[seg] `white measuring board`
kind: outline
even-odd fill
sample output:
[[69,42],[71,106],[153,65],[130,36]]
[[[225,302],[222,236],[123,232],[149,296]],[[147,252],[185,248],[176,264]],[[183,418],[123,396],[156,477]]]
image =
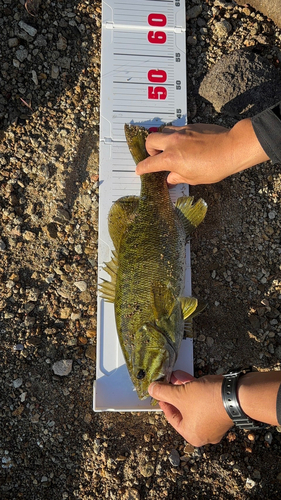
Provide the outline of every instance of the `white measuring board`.
[[[124,123],[139,124],[148,128],[171,122],[176,125],[186,125],[186,61],[185,38],[185,0],[109,0],[102,3],[102,41],[101,86],[100,147],[100,168],[99,245],[98,278],[110,279],[103,268],[103,264],[111,259],[112,244],[108,231],[107,217],[112,203],[122,196],[129,195],[140,195],[140,179],[135,173],[135,165],[128,148],[124,134]],[[160,409],[150,405],[150,398],[143,401],[139,400],[130,378],[120,346],[116,330],[113,304],[106,302],[98,295],[96,379],[94,385],[94,411],[151,411]],[[182,343],[176,367],[193,373],[193,345],[191,339],[185,339]],[[187,244],[186,257],[186,295],[191,295],[190,249]],[[171,197],[174,202],[179,196],[188,195],[188,185],[183,185],[171,190]]]

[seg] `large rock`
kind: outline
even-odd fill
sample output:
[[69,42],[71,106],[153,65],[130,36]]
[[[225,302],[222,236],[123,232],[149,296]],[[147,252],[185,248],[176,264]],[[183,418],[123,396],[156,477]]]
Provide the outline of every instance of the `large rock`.
[[247,50],[241,50],[233,52],[219,60],[206,75],[201,83],[199,90],[200,95],[212,103],[216,111],[237,117],[242,115],[244,117],[252,116],[273,105],[281,99],[281,73],[264,58],[254,53]]
[[280,27],[281,27],[281,1],[279,0],[247,0],[249,1],[241,0],[235,0],[238,5],[243,5],[248,4],[265,15],[266,16],[270,18]]

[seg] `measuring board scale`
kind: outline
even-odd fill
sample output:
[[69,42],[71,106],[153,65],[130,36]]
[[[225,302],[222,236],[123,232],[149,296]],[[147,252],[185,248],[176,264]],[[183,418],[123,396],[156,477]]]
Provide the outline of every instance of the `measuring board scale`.
[[[135,167],[124,136],[124,123],[132,123],[157,128],[163,123],[186,124],[186,77],[185,44],[185,12],[179,1],[161,0],[143,0],[137,5],[131,0],[103,2],[102,39],[100,146],[100,184],[98,280],[109,279],[103,268],[103,264],[111,259],[112,244],[108,231],[107,217],[113,202],[125,195],[140,195],[140,179],[135,173]],[[94,411],[101,411],[149,411],[159,410],[159,407],[151,407],[149,398],[143,401],[139,400],[131,382],[121,349],[116,330],[113,304],[107,303],[98,295],[97,338],[97,359],[96,380],[94,384]],[[191,338],[183,341],[175,368],[186,369],[193,374],[193,347]],[[190,248],[187,244],[186,253],[186,295],[191,295]],[[188,186],[182,185],[171,190],[171,197],[174,202],[179,196],[188,195]],[[158,23],[166,26],[152,26]],[[148,34],[154,29],[152,36]]]

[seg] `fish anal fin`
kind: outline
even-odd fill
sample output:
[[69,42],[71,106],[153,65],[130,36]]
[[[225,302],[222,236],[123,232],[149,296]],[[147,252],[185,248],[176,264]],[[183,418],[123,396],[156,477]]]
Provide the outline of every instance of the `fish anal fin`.
[[206,214],[207,210],[207,205],[205,201],[201,198],[193,205],[193,197],[179,197],[176,202],[175,209],[185,229],[186,237],[188,237],[192,232],[203,220]]

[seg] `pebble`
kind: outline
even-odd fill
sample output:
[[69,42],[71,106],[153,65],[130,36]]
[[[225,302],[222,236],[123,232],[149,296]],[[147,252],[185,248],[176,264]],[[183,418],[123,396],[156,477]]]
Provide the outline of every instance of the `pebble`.
[[13,381],[13,386],[14,388],[18,388],[22,385],[23,381],[23,379],[21,378],[17,378],[17,379]]
[[96,361],[96,350],[95,346],[91,345],[89,345],[89,347],[88,345],[85,353],[85,356],[93,361]]
[[0,239],[0,251],[5,251],[6,247],[6,245],[2,239]]
[[142,476],[148,478],[152,476],[154,472],[154,465],[152,463],[148,462],[143,465],[140,465],[139,469]]
[[264,438],[266,442],[270,445],[272,442],[273,437],[271,432],[267,432],[265,435],[265,438]]
[[229,34],[231,32],[232,28],[231,24],[227,21],[225,20],[223,20],[216,23],[215,22],[214,29],[215,33],[221,38],[226,38]]
[[177,450],[176,449],[172,449],[168,458],[169,458],[170,463],[174,466],[177,467],[180,465],[180,456]]
[[82,292],[86,291],[87,287],[87,283],[84,281],[78,281],[74,282],[74,285]]
[[19,42],[18,38],[12,37],[14,38],[10,38],[8,41],[8,44],[9,48],[13,48],[18,46]]
[[195,5],[195,6],[191,8],[186,11],[186,15],[187,19],[193,19],[198,17],[202,12],[202,6],[200,3],[199,5]]
[[20,47],[16,52],[16,57],[18,60],[18,61],[22,62],[27,58],[28,54],[28,50],[20,46]]
[[27,24],[23,21],[20,21],[19,24],[20,27],[32,37],[34,37],[37,33],[37,29]]
[[65,359],[67,360],[62,360],[58,361],[53,364],[52,368],[55,374],[55,375],[62,376],[67,376],[71,372],[73,363],[73,360],[69,359]]
[[256,486],[256,482],[250,478],[248,478],[246,479],[246,483],[245,485],[246,489],[251,489],[255,487]]

